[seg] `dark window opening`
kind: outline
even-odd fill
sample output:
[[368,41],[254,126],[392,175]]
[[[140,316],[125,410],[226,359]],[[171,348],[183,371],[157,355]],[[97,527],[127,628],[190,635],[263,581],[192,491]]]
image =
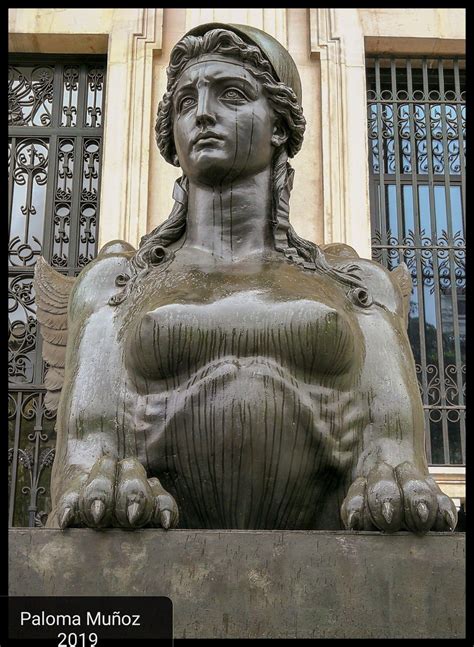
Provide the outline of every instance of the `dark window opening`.
[[465,464],[465,298],[465,60],[460,58],[405,58],[380,56],[367,59],[368,129],[372,240],[372,257],[391,270],[404,261],[408,266],[413,282],[408,326],[425,414],[427,461],[433,465]]
[[55,444],[55,415],[45,410],[43,402],[45,365],[41,356],[41,338],[38,332],[33,284],[34,265],[41,254],[59,273],[76,276],[96,255],[99,209],[100,181],[105,90],[106,57],[39,56],[19,55],[10,57],[8,84],[9,248],[9,522],[10,526],[42,526],[50,509],[50,476]]

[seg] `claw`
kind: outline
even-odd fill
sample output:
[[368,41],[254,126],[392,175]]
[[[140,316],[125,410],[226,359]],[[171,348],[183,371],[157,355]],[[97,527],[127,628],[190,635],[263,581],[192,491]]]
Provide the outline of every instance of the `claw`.
[[140,513],[140,507],[139,503],[135,502],[133,502],[128,506],[127,513],[128,520],[131,525],[133,525]]
[[443,515],[446,522],[450,530],[450,531],[454,531],[457,522],[453,514],[450,510],[445,510]]
[[359,524],[360,516],[358,511],[353,511],[349,513],[347,525],[348,529],[352,530],[356,528]]
[[62,517],[59,522],[60,528],[62,530],[66,528],[72,519],[74,515],[72,508],[68,507],[67,506],[64,510]]
[[382,506],[382,514],[386,522],[389,526],[391,522],[393,517],[394,509],[390,501],[385,501]]
[[167,529],[170,527],[171,519],[171,514],[169,510],[165,510],[160,513],[160,521],[163,528]]
[[98,524],[102,518],[104,514],[106,506],[104,502],[96,498],[91,505],[91,513],[95,523]]
[[416,510],[419,518],[423,524],[427,521],[429,515],[429,511],[427,506],[425,502],[424,501],[420,501],[416,506]]

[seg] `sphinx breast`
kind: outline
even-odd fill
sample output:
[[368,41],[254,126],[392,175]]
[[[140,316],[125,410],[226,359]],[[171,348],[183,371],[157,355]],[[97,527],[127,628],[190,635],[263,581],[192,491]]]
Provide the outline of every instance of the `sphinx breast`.
[[133,369],[149,380],[186,381],[203,368],[248,357],[269,359],[272,365],[282,366],[302,381],[313,382],[316,376],[322,377],[342,374],[357,367],[361,360],[361,345],[358,341],[358,322],[345,311],[339,311],[331,304],[308,299],[277,301],[257,291],[246,291],[213,302],[197,304],[183,303],[164,304],[143,313],[132,326],[129,334],[127,360]]

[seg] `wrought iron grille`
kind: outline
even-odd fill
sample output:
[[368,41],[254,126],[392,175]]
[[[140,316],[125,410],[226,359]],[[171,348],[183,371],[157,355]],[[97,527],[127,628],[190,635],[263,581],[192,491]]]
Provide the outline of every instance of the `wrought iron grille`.
[[378,57],[367,59],[368,125],[373,257],[391,270],[404,260],[410,270],[413,282],[408,329],[415,359],[425,414],[426,446],[429,464],[465,464],[465,151],[465,61],[459,58],[418,59]]
[[33,283],[34,266],[40,254],[59,272],[75,277],[96,254],[100,182],[100,165],[103,125],[105,66],[105,57],[62,57],[10,58],[8,83],[9,127],[8,159],[9,163],[9,401],[9,524],[13,526],[42,526],[50,508],[49,481],[55,443],[55,415],[45,410],[43,381],[46,365],[41,356],[41,338],[38,334]]

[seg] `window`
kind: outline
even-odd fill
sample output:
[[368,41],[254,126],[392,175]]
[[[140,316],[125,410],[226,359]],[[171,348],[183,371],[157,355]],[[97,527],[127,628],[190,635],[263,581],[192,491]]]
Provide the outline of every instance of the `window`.
[[42,526],[49,509],[49,481],[55,446],[54,415],[43,408],[45,362],[41,358],[41,341],[36,324],[33,276],[35,263],[41,254],[59,272],[74,276],[96,255],[100,182],[100,164],[103,126],[105,57],[22,57],[10,58],[8,86],[9,114],[9,139],[8,148],[9,172],[9,429],[9,524],[15,526]]
[[403,261],[407,264],[413,280],[408,329],[415,359],[425,416],[428,463],[433,465],[464,464],[465,460],[465,188],[465,73],[464,60],[457,58],[420,59],[376,57],[367,60],[369,160],[373,257],[391,270]]

